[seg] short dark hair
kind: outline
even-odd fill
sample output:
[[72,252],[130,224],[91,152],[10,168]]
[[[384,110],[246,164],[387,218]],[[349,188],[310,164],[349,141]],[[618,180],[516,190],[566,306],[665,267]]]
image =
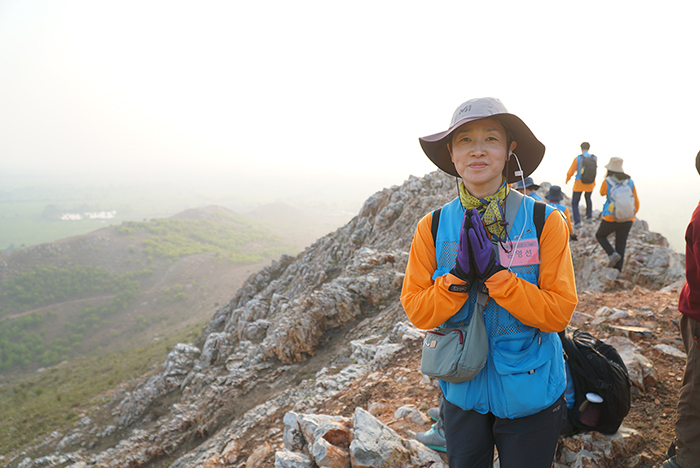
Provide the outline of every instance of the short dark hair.
[[695,163],[696,165],[696,169],[700,175],[700,151],[699,151],[696,157]]
[[587,142],[582,142],[580,146],[583,151],[586,151],[590,149],[590,144]]

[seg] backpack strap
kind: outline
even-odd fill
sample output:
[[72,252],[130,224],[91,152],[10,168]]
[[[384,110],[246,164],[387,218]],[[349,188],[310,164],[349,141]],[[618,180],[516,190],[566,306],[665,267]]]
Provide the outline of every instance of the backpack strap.
[[435,245],[438,230],[441,208],[436,210],[435,210],[432,215],[431,231],[434,243]]
[[533,212],[533,221],[535,225],[536,231],[536,235],[539,242],[543,229],[546,219],[546,204],[542,202],[536,201]]
[[583,155],[581,154],[576,157],[577,161],[577,167],[576,174],[580,176],[583,160]]
[[[510,190],[506,201],[506,221],[509,227],[512,226],[515,217],[524,197],[521,193],[515,190]],[[539,242],[546,219],[546,204],[535,200],[533,212],[533,221],[535,225],[537,238]]]

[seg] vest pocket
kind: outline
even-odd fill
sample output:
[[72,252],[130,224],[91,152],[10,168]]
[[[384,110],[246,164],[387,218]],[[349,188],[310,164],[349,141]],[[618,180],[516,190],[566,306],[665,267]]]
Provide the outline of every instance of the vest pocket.
[[505,415],[500,417],[515,418],[531,415],[549,406],[553,401],[549,391],[550,373],[552,369],[554,348],[550,339],[544,339],[540,345],[539,334],[521,351],[509,351],[513,343],[507,343],[513,340],[497,340],[493,347],[493,362],[498,382],[496,386],[497,390],[492,396],[494,405],[500,408]]

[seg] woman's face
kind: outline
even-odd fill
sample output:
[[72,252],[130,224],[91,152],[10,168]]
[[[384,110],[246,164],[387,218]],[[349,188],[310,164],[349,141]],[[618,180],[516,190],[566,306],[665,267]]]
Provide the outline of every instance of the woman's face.
[[514,150],[517,144],[513,141],[508,149],[507,142],[507,134],[503,125],[495,119],[487,118],[466,123],[457,129],[452,135],[452,142],[450,146],[451,159],[470,194],[477,197],[483,197],[495,194],[498,190],[502,182],[502,174],[509,152]]

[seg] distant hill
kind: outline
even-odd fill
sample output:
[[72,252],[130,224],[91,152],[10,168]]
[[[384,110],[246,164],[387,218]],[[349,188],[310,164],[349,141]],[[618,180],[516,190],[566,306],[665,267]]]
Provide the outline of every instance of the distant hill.
[[63,240],[0,254],[0,373],[34,369],[93,352],[97,349],[121,350],[128,346],[140,346],[156,335],[164,335],[203,319],[213,307],[228,300],[228,291],[238,286],[247,275],[284,253],[295,253],[297,249],[265,227],[224,208],[211,206],[184,211],[172,217],[140,222],[127,222]]
[[172,216],[171,218],[201,220],[209,220],[211,221],[216,220],[221,221],[228,218],[229,221],[234,221],[241,216],[232,210],[219,206],[211,205],[209,206],[185,210]]

